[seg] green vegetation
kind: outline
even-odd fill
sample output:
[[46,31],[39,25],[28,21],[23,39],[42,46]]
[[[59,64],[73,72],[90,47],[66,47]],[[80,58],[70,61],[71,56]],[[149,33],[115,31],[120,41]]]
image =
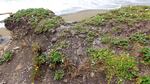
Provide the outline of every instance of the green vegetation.
[[94,49],[89,49],[88,51],[92,58],[92,61],[95,63],[99,61],[103,62],[104,60],[104,62],[110,59],[110,57],[111,59],[114,54],[113,52],[107,49],[102,49],[98,50]]
[[[22,30],[29,32],[25,40],[30,36],[33,38],[39,36],[42,37],[47,37],[47,39],[34,39],[35,42],[38,41],[39,43],[32,43],[33,66],[32,77],[33,82],[43,74],[42,71],[48,69],[53,73],[54,80],[62,80],[64,76],[68,78],[70,77],[75,78],[80,75],[90,76],[92,71],[93,79],[103,72],[105,72],[106,78],[107,83],[110,84],[114,81],[120,84],[128,82],[138,82],[135,80],[139,78],[139,84],[149,84],[150,80],[149,76],[140,77],[141,73],[150,75],[145,71],[148,66],[149,70],[150,58],[150,42],[149,27],[148,29],[150,18],[150,7],[144,6],[135,6],[133,7],[124,7],[120,9],[111,11],[106,13],[100,14],[78,23],[70,23],[64,26],[64,28],[59,29],[59,27],[57,32],[53,29],[58,27],[65,22],[63,20],[61,17],[57,16],[52,12],[48,10],[40,8],[36,9],[31,9],[21,10],[14,14],[9,18],[5,20],[7,29],[13,30],[13,27],[19,28],[16,31],[20,28],[27,28],[27,30]],[[6,52],[0,60],[0,64],[10,61],[12,58],[12,52]],[[54,34],[50,33],[42,34],[42,33],[51,31],[52,29]],[[39,35],[35,35],[30,35],[30,32],[33,32]],[[88,52],[86,53],[85,51],[88,47]],[[84,54],[81,56],[77,54]],[[42,47],[38,44],[41,43]],[[78,55],[75,57],[70,57],[73,56]],[[88,71],[88,74],[85,72]],[[14,32],[16,33],[14,28]]]
[[[50,69],[52,69],[57,70],[59,66],[61,69],[60,64],[64,63],[63,62],[63,58],[61,53],[55,50],[52,50],[52,51],[49,56],[46,55],[42,53],[42,50],[39,44],[37,43],[33,43],[32,46],[32,50],[35,56],[33,60],[33,64],[32,75],[32,82],[34,83],[35,80],[41,77],[42,73],[42,69],[41,67],[45,65],[49,65]],[[59,70],[55,72],[55,74],[54,79],[56,80],[60,80],[62,79],[64,75],[64,71],[63,70]]]
[[41,67],[44,63],[45,64],[48,59],[46,55],[42,54],[42,50],[40,45],[38,43],[34,42],[33,44],[32,42],[32,51],[34,56],[33,61],[33,65],[31,77],[33,84],[35,80],[39,78],[40,78],[41,74],[42,75],[41,71],[42,73]]
[[84,21],[83,22],[84,24],[89,25],[98,26],[103,24],[108,21],[112,20],[117,23],[126,22],[129,24],[135,22],[143,20],[150,20],[150,7],[148,6],[129,6],[131,7],[126,7],[116,10],[114,10],[108,13],[99,14],[91,18]]
[[109,44],[111,41],[112,39],[113,38],[107,35],[104,36],[102,36],[101,39],[101,43],[105,44]]
[[56,51],[52,51],[50,57],[50,62],[54,64],[57,64],[62,63],[62,56],[60,52]]
[[64,71],[62,70],[56,70],[54,74],[54,80],[61,80],[64,76]]
[[45,32],[49,30],[60,26],[60,24],[64,21],[60,19],[62,18],[60,17],[52,17],[54,18],[49,18],[41,20],[35,30],[35,32],[40,33]]
[[41,74],[41,66],[39,66],[35,64],[34,65],[32,69],[31,78],[33,84],[35,80],[39,78],[40,78]]
[[104,44],[109,44],[114,47],[116,47],[125,48],[125,49],[129,47],[129,42],[128,38],[114,37],[113,37],[106,35],[107,36],[102,36],[101,38],[101,42]]
[[[100,62],[104,64],[105,66],[106,72],[108,79],[108,84],[110,84],[110,82],[113,77],[116,77],[120,80],[118,81],[125,80],[130,80],[136,76],[137,76],[137,72],[138,70],[136,66],[136,61],[133,59],[135,58],[133,58],[127,54],[116,55],[111,51],[107,49],[103,49],[97,50],[90,49],[89,52],[92,58],[92,60],[93,62],[91,63],[96,62],[93,64],[97,64],[95,63]],[[99,66],[98,68],[100,68]]]
[[149,36],[145,34],[140,33],[136,33],[132,35],[129,39],[132,41],[137,42],[143,44],[148,44],[150,40]]
[[88,29],[86,28],[84,28],[83,24],[77,24],[73,27],[74,29],[77,33],[87,33],[88,31]]
[[131,37],[118,37],[120,36],[113,37],[110,35],[106,35],[108,34],[101,36],[101,42],[104,44],[110,44],[111,46],[123,48],[127,49],[128,47],[135,43],[138,43],[144,45],[144,46],[149,44],[150,40],[150,39],[149,35],[141,33],[135,33],[132,35],[129,36]]
[[13,53],[9,51],[7,51],[3,54],[3,58],[0,58],[0,65],[11,60],[12,60],[13,56]]
[[37,54],[41,52],[41,48],[39,44],[37,43],[32,43],[32,51],[33,53],[37,53]]
[[85,21],[85,24],[89,25],[93,25],[97,26],[104,22],[105,22],[106,18],[105,15],[97,15]]
[[34,83],[34,80],[38,79],[38,77],[39,79],[42,74],[42,70],[41,69],[42,65],[44,65],[47,61],[48,59],[46,55],[42,54],[41,55],[35,56],[33,60],[34,63],[32,71],[32,80]]
[[49,60],[50,64],[49,65],[50,69],[55,70],[54,75],[54,80],[61,80],[64,76],[65,74],[63,66],[63,57],[61,56],[63,56],[59,51],[53,50],[50,54],[50,59]]
[[141,53],[144,55],[142,57],[145,63],[148,64],[146,63],[150,64],[150,48],[148,47],[144,47],[141,51]]
[[87,35],[87,39],[85,39],[89,42],[93,42],[94,38],[97,36],[95,32],[91,31],[88,31]]
[[[64,23],[63,19],[61,17],[57,16],[55,16],[55,14],[51,11],[46,9],[40,8],[30,8],[28,9],[23,9],[17,12],[6,19],[5,22],[7,29],[12,30],[15,28],[10,26],[9,26],[10,24],[14,25],[15,24],[22,24],[22,28],[24,25],[28,25],[32,27],[36,33],[40,33],[48,31],[50,29],[55,28],[59,26],[60,26],[60,24]],[[15,25],[16,27],[18,26],[16,25]],[[9,25],[7,25],[8,23]]]
[[27,23],[31,25],[32,25],[33,28],[35,28],[35,27],[41,19],[50,18],[54,16],[54,13],[51,11],[41,8],[31,8],[27,9],[24,9],[20,10],[14,14],[12,15],[10,16],[12,17],[10,17],[5,20],[5,23],[10,22],[12,21],[16,23],[22,21],[26,21],[27,19]]
[[111,40],[111,45],[114,46],[126,48],[130,45],[129,44],[128,39],[116,38],[115,38]]
[[142,76],[144,77],[140,77],[138,83],[139,84],[150,84],[150,76]]
[[48,58],[46,55],[42,54],[40,55],[35,57],[35,64],[40,66],[41,65],[45,63],[47,63],[45,62],[49,59]]
[[130,80],[135,77],[137,76],[137,72],[138,70],[136,66],[137,66],[136,63],[135,59],[127,54],[122,54],[119,56],[115,56],[111,58],[113,59],[108,60],[107,63],[107,70],[108,78],[110,78],[110,79],[114,76],[116,76],[119,80],[123,80],[122,81],[127,79]]

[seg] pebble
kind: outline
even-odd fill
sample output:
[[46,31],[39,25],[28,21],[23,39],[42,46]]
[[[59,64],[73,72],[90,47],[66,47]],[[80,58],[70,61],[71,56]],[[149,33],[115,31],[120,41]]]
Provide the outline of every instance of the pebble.
[[54,43],[57,41],[57,38],[52,38],[51,42]]
[[94,75],[94,72],[91,72],[90,75],[92,77],[94,77],[95,73]]
[[70,31],[72,35],[73,37],[76,33],[76,32],[72,30]]
[[0,82],[0,84],[7,84],[7,82],[3,80]]
[[82,34],[80,34],[79,37],[84,38],[86,38],[86,35]]
[[52,29],[51,32],[53,34],[55,34],[57,31],[54,29]]
[[66,79],[62,80],[66,83],[69,81]]
[[16,46],[18,47],[13,48],[13,50],[17,50],[21,47]]

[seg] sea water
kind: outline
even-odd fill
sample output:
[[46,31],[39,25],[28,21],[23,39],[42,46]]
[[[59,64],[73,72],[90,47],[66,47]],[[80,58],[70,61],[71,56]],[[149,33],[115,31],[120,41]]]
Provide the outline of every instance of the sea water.
[[[0,13],[4,13],[9,12],[15,13],[17,11],[21,9],[34,8],[44,8],[52,10],[56,15],[60,15],[72,13],[84,10],[99,9],[109,10],[114,9],[120,8],[120,7],[128,5],[150,5],[150,0],[0,0]],[[0,21],[3,20],[9,16],[10,15],[0,15]],[[0,28],[3,27],[4,27],[4,23],[0,24]]]

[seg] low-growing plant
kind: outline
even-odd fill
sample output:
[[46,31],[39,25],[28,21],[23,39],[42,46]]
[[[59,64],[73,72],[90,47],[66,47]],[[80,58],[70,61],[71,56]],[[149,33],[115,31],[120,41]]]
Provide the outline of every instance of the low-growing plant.
[[48,31],[51,29],[55,28],[59,26],[60,26],[61,23],[63,23],[63,19],[62,21],[60,16],[59,18],[58,15],[56,18],[56,16],[52,18],[47,18],[40,21],[38,25],[35,29],[35,32],[40,33]]
[[62,63],[62,60],[63,58],[60,52],[56,51],[52,51],[50,55],[50,62],[54,64]]
[[86,40],[89,42],[93,42],[94,38],[98,35],[93,31],[88,31]]
[[89,19],[85,20],[85,22],[84,23],[88,25],[92,25],[97,26],[103,23],[106,19],[105,20],[105,15],[100,15],[102,16],[98,15],[96,16],[95,16]]
[[41,67],[37,65],[34,65],[32,69],[31,79],[33,84],[34,84],[35,80],[39,78],[41,75]]
[[144,44],[145,45],[149,43],[150,39],[149,36],[145,35],[147,34],[140,33],[136,33],[132,35],[132,37],[131,35],[129,39],[132,41],[139,42],[137,43]]
[[135,77],[137,76],[137,71],[138,71],[137,67],[137,63],[136,63],[135,59],[127,54],[121,54],[121,56],[115,56],[111,58],[113,59],[111,59],[107,61],[106,60],[107,65],[106,70],[107,68],[107,73],[106,71],[109,81],[108,81],[109,83],[112,77],[116,77],[120,80],[118,81],[129,80],[130,80]]
[[38,56],[36,56],[34,60],[36,65],[40,66],[42,64],[46,63],[48,59],[48,57],[46,55],[42,54]]
[[54,74],[54,80],[61,80],[64,76],[64,71],[62,70],[56,70]]
[[1,57],[0,60],[0,64],[2,64],[11,60],[12,60],[13,56],[13,53],[9,51],[6,51],[3,55],[2,59]]
[[32,46],[32,52],[35,53],[40,53],[41,52],[41,48],[39,44],[37,43],[33,43]]
[[123,23],[125,22],[129,24],[133,24],[135,22],[143,20],[150,20],[149,14],[150,16],[150,10],[149,12],[150,7],[146,6],[130,6],[128,7],[124,7],[117,10],[115,10],[105,13],[99,14],[84,21],[83,23],[87,25],[98,26],[103,24],[104,22],[112,20],[113,21],[117,23]]
[[112,37],[108,36],[102,36],[101,39],[101,43],[106,44],[110,43],[112,39]]
[[[10,24],[13,22],[14,23],[18,23],[22,21],[26,21],[27,23],[28,24],[32,26],[32,28],[35,28],[38,23],[41,19],[50,18],[54,16],[55,16],[53,12],[46,9],[40,8],[31,8],[27,9],[23,9],[18,11],[14,14],[13,14],[5,20],[6,25],[7,23]],[[7,29],[13,30],[13,28],[9,28]]]
[[3,56],[6,63],[7,62],[11,60],[13,56],[12,52],[8,51],[6,52],[5,52]]
[[[18,11],[14,14],[13,14],[5,20],[6,28],[10,30],[14,30],[16,28],[21,28],[25,26],[26,25],[30,26],[28,27],[26,28],[31,28],[34,32],[39,33],[41,33],[49,31],[49,29],[55,28],[59,26],[64,23],[64,21],[61,17],[57,16],[51,11],[47,9],[41,8],[31,8],[27,9],[23,9]],[[16,24],[15,27],[12,27],[12,25],[13,25]],[[19,24],[22,23],[24,24]]]
[[111,59],[114,54],[113,52],[107,49],[98,49],[100,50],[94,49],[89,49],[88,51],[91,57],[92,61],[92,62],[96,63],[96,62],[100,61],[105,63],[107,60]]
[[0,58],[0,65],[2,65],[5,61],[3,58]]
[[87,28],[83,28],[85,27],[81,24],[77,24],[72,28],[78,33],[87,33],[88,31],[88,29]]
[[114,38],[116,39],[112,39],[111,44],[113,46],[121,47],[126,48],[129,46],[129,42],[128,39]]
[[150,76],[142,76],[144,77],[140,77],[137,84],[150,84]]
[[143,53],[142,59],[143,57],[144,63],[148,64],[146,63],[150,64],[150,48],[148,47],[144,47],[141,51],[142,55]]
[[112,32],[113,32],[117,33],[122,31],[122,28],[118,27],[112,27]]
[[35,80],[39,78],[40,78],[41,74],[42,75],[41,71],[42,73],[41,66],[43,65],[47,62],[48,58],[46,55],[42,54],[36,54],[38,55],[34,57],[33,61],[33,65],[31,77],[33,84]]
[[[119,79],[118,83],[119,82],[123,80],[129,80],[137,76],[137,72],[138,70],[136,64],[137,66],[137,64],[134,58],[128,55],[129,54],[114,55],[116,54],[111,51],[107,49],[101,49],[97,50],[93,49],[91,49],[90,48],[89,53],[91,57],[92,62],[93,60],[92,64],[94,62],[95,65],[94,65],[92,66],[96,66],[96,65],[98,62],[102,62],[105,66],[105,70],[108,80],[108,84],[110,84],[112,78],[115,77]],[[100,66],[99,68],[101,68]]]

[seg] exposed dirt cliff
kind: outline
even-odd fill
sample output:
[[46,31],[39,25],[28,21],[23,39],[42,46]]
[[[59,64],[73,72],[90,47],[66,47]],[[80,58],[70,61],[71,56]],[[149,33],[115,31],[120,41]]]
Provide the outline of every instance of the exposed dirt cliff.
[[5,83],[10,84],[68,84],[115,84],[119,83],[130,84],[150,84],[150,20],[150,7],[144,6],[135,6],[133,7],[127,7],[105,13],[97,15],[88,19],[75,23],[66,23],[61,17],[57,16],[51,11],[42,8],[21,10],[11,16],[5,20],[5,24],[6,28],[12,32],[13,39],[4,53],[0,60],[0,83],[5,84]]

